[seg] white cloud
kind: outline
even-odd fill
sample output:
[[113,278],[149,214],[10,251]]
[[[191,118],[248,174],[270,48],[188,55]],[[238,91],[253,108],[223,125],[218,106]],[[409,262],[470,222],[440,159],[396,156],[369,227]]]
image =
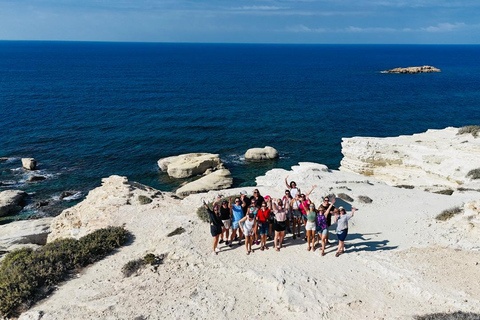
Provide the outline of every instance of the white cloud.
[[420,29],[428,32],[449,32],[464,28],[467,26],[465,23],[440,23],[435,26],[431,26],[424,28]]

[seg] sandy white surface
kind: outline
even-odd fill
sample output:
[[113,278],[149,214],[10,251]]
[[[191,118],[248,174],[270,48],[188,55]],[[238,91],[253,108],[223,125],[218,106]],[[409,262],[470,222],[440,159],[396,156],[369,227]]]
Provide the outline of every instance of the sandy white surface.
[[[21,317],[25,318],[41,311],[44,319],[307,319],[410,319],[415,315],[437,312],[461,311],[480,312],[480,256],[478,244],[451,235],[451,224],[437,221],[433,218],[444,209],[480,198],[479,193],[459,193],[449,196],[391,187],[356,174],[326,170],[324,166],[309,163],[294,167],[292,172],[276,168],[256,180],[263,195],[282,196],[285,188],[283,180],[287,174],[306,192],[314,183],[319,186],[311,196],[317,204],[325,194],[344,192],[356,200],[351,203],[337,202],[348,209],[353,205],[359,208],[350,225],[345,254],[335,258],[336,243],[326,249],[327,254],[322,257],[319,249],[315,252],[307,251],[305,242],[287,235],[285,248],[278,252],[272,249],[246,255],[244,246],[226,247],[223,243],[217,256],[211,256],[211,238],[208,225],[197,218],[196,211],[202,199],[212,200],[219,194],[225,195],[238,193],[241,189],[226,190],[190,196],[184,200],[172,199],[166,194],[149,205],[124,205],[115,210],[115,220],[118,225],[124,224],[135,236],[134,241],[114,254],[87,268],[75,278],[64,283],[48,298],[39,303]],[[122,276],[121,267],[130,260],[140,258],[149,252],[168,255],[156,271],[150,266],[127,279]],[[359,204],[357,198],[361,194],[374,199],[372,204]],[[182,225],[187,232],[170,238],[167,234]],[[336,239],[332,231],[329,237]],[[245,188],[251,194],[252,188]]]

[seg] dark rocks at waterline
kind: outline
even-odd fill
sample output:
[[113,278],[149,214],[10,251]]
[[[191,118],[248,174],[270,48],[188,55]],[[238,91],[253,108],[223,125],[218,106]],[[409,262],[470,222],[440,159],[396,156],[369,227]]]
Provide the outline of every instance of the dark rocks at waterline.
[[65,191],[60,194],[59,200],[69,201],[74,200],[81,198],[82,194],[80,191]]
[[26,203],[27,193],[23,191],[19,190],[8,190],[0,192],[0,217],[15,214],[22,210]]
[[44,176],[30,176],[27,180],[27,182],[37,182],[45,180],[47,178]]
[[27,170],[36,170],[37,168],[37,161],[33,158],[23,158],[21,159],[22,165],[22,167]]
[[7,157],[0,157],[0,162],[5,162],[9,160],[9,158]]
[[36,209],[38,209],[42,207],[48,206],[49,205],[49,201],[36,201],[34,205]]

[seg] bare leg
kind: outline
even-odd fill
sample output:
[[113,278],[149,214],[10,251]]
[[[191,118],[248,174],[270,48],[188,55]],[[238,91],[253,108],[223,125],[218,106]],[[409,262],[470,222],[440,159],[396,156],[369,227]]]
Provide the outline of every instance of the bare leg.
[[219,239],[219,235],[218,235],[214,237],[213,238],[213,252],[216,252],[217,247]]
[[230,239],[230,243],[233,244],[233,240],[235,239],[235,236],[237,232],[237,229],[232,229],[232,233]]
[[227,240],[228,242],[230,230],[229,228],[225,228],[225,237]]
[[279,248],[282,248],[283,240],[285,235],[285,231],[283,231],[279,233]]
[[326,244],[326,237],[327,237],[326,235],[322,235],[321,237],[322,245],[322,255],[324,255]]
[[250,236],[246,236],[245,239],[246,237],[245,246],[246,250],[247,254],[248,254],[250,250],[249,249],[249,240]]
[[313,251],[317,250],[315,248],[315,230],[311,230],[310,233],[311,231],[311,237],[312,251]]
[[311,232],[310,230],[306,230],[307,244],[307,250],[310,251],[311,249],[310,240],[311,236]]
[[274,243],[274,247],[277,251],[281,250],[277,247],[277,241],[279,238],[279,232],[277,231],[275,231]]

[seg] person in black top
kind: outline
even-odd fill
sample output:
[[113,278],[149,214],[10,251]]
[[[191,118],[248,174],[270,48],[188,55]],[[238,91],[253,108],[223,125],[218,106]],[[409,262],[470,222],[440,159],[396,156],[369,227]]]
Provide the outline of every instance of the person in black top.
[[263,196],[261,196],[259,190],[257,189],[255,189],[251,198],[250,196],[250,202],[254,202],[256,207],[260,209],[264,200]]
[[222,229],[222,231],[219,242],[220,244],[224,242],[224,234],[226,239],[225,244],[229,246],[229,231],[231,224],[231,198],[229,203],[225,199],[222,203],[222,205],[220,208],[220,220],[221,218],[223,224]]
[[[326,218],[327,228],[326,244],[330,243],[328,239],[329,239],[329,235],[328,230],[330,227],[332,223],[332,213],[334,212],[335,208],[335,206],[332,206],[332,207]],[[328,196],[325,196],[324,199],[323,204],[322,202],[321,206],[326,212],[330,205],[330,200]]]
[[245,206],[242,206],[242,211],[243,209],[244,217],[247,213],[248,207],[250,207],[251,201],[249,197],[247,195],[247,190],[246,192],[245,190],[240,192],[241,196],[240,197],[240,202],[241,200],[242,204],[245,203]]
[[221,220],[217,204],[219,202],[219,198],[218,200],[214,202],[213,207],[213,212],[203,200],[203,204],[205,208],[206,208],[209,215],[210,224],[210,228],[211,234],[213,238],[213,250],[212,254],[217,255],[219,251],[217,247],[218,242],[219,240],[219,236],[222,232],[222,228],[223,224]]

